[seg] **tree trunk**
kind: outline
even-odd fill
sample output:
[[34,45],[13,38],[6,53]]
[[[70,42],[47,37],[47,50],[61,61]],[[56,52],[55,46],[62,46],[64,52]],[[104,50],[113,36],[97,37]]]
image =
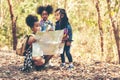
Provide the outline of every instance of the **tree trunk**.
[[67,5],[67,0],[63,0],[66,1],[64,3],[64,7],[66,11]]
[[42,5],[45,6],[45,0],[42,0]]
[[100,34],[101,44],[101,50],[102,54],[104,51],[103,44],[104,46],[103,39],[103,31],[101,23],[101,18],[99,5],[99,0],[97,0],[96,3],[96,7],[98,15],[98,25]]
[[111,21],[112,26],[114,34],[115,41],[116,43],[117,49],[119,60],[119,65],[120,63],[120,53],[119,40],[119,31],[118,26],[115,25],[115,21],[116,22],[113,18],[111,12],[110,4],[110,0],[107,0],[108,9],[109,13],[109,17]]
[[2,0],[0,0],[0,25],[2,25],[3,17],[3,11],[2,8],[3,10],[2,4]]
[[11,0],[8,0],[8,3],[10,12],[12,24],[12,30],[13,42],[13,50],[16,50],[17,41],[16,32],[16,20],[18,19],[14,17],[13,11],[12,7]]

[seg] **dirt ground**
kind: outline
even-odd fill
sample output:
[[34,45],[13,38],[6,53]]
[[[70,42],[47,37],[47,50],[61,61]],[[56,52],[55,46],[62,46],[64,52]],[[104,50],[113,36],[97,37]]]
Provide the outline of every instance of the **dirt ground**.
[[75,66],[73,70],[68,70],[65,68],[61,68],[59,67],[60,63],[60,57],[53,57],[55,58],[51,59],[51,63],[54,65],[50,67],[40,71],[33,71],[29,73],[24,73],[18,70],[23,64],[23,62],[24,58],[17,55],[16,55],[14,51],[2,51],[1,49],[0,54],[0,80],[120,80],[119,77],[120,79],[120,65],[115,64],[111,64],[103,62],[93,62],[92,64],[88,64],[84,61],[81,61],[80,57],[79,56],[77,57],[73,55],[74,60],[74,64]]

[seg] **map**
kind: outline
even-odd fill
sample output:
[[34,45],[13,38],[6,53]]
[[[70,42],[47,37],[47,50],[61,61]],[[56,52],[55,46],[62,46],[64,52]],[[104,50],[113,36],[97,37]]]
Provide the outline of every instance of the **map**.
[[32,44],[32,56],[38,56],[49,55],[62,54],[63,53],[64,43],[62,43],[62,39],[64,34],[64,31],[62,30],[58,30],[56,31],[41,32],[37,32],[35,36],[35,38],[38,40],[36,42]]

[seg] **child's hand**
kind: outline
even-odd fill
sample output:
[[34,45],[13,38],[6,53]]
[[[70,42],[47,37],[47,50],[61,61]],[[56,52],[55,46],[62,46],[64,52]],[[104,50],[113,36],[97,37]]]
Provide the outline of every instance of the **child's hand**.
[[52,27],[50,26],[52,25],[48,25],[47,29],[45,30],[48,31],[53,31]]
[[53,31],[53,29],[51,28],[47,31]]
[[66,34],[65,33],[62,39],[62,41],[64,41],[68,40],[69,36]]
[[40,27],[40,32],[42,29],[40,25]]

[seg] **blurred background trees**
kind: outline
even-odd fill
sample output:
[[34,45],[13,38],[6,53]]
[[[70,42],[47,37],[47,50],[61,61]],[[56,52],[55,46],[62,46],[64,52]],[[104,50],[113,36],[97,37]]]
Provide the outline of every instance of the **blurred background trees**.
[[[28,14],[35,14],[40,18],[40,16],[36,14],[36,7],[40,5],[48,5],[48,4],[53,6],[54,10],[58,8],[65,8],[67,12],[69,19],[70,22],[72,26],[73,32],[73,37],[74,41],[72,44],[72,50],[73,55],[76,55],[76,59],[77,58],[81,57],[82,60],[87,60],[85,61],[91,62],[95,60],[100,61],[98,60],[102,61],[118,63],[119,37],[120,17],[120,0],[75,0],[11,0],[12,4],[13,12],[15,17],[17,17],[16,24],[16,35],[18,40],[22,35],[27,34],[29,34],[31,31],[27,26],[25,23],[25,19]],[[0,0],[0,48],[8,47],[8,49],[13,49],[13,40],[12,30],[11,17],[9,9],[8,1],[6,0]],[[54,12],[52,16],[51,14],[49,18],[52,22],[56,23],[55,22]],[[98,12],[97,7],[96,8],[97,2],[95,1],[99,1],[99,3],[98,5],[100,13]],[[101,31],[99,29],[100,25],[102,29],[102,34]],[[116,31],[117,31],[117,33],[113,32]],[[103,43],[104,45],[102,46],[101,47],[102,44]],[[103,49],[101,52],[101,48]],[[97,16],[100,15],[100,17]],[[100,22],[98,21],[99,19],[100,21]],[[101,43],[101,39],[102,41],[102,43]],[[114,23],[114,27],[113,25]]]

